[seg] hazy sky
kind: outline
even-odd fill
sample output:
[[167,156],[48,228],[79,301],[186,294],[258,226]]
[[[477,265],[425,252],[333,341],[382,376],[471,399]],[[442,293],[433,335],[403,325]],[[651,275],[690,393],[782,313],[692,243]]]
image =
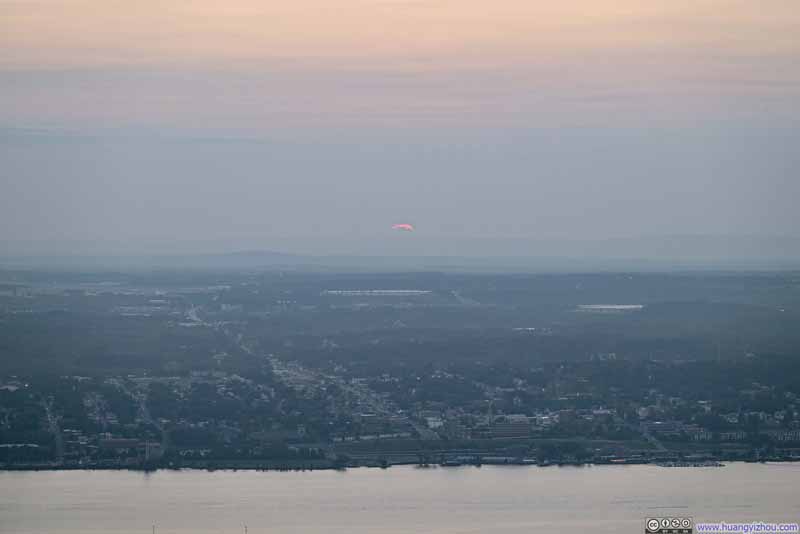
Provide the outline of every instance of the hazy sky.
[[423,236],[597,239],[640,235],[697,234],[799,235],[800,219],[800,11],[796,0],[492,0],[294,0],[290,2],[219,0],[0,0],[0,238],[9,251],[22,243],[97,242],[97,249],[144,251],[154,242],[228,243],[235,247],[273,246],[299,236],[313,243],[364,239],[366,250],[396,222],[412,222]]

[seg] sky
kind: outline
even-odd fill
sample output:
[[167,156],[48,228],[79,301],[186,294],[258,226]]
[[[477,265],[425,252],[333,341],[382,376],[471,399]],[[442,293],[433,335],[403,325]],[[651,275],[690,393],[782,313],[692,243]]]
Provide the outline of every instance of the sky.
[[[209,0],[0,0],[0,253],[146,253],[154,251],[209,252],[273,247],[295,252],[416,253],[493,254],[492,241],[509,240],[507,254],[526,241],[576,241],[684,235],[800,236],[800,172],[800,13],[795,0],[559,0],[307,0],[279,1]],[[394,223],[414,223],[416,233],[399,237],[390,231]]]

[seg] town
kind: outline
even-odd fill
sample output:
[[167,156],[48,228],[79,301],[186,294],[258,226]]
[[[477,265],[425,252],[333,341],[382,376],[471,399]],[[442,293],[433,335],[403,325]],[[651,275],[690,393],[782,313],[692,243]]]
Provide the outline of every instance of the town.
[[[723,277],[676,275],[509,276],[409,274],[341,275],[274,272],[113,275],[36,274],[9,270],[0,293],[0,336],[4,371],[0,378],[0,465],[5,469],[145,469],[168,468],[235,469],[315,469],[398,465],[560,465],[654,463],[667,466],[714,465],[726,461],[783,461],[800,459],[800,363],[780,346],[795,343],[787,311],[798,298],[798,286],[790,275]],[[776,335],[768,339],[748,335],[747,323],[771,320]],[[759,306],[743,306],[736,301],[742,285],[763,300]],[[636,304],[611,305],[605,289]],[[668,286],[706,296],[693,301]]]

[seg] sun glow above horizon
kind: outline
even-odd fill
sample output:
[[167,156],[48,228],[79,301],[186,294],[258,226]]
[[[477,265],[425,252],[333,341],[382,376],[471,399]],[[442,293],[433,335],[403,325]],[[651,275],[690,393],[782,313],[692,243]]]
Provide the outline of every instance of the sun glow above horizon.
[[623,111],[668,119],[704,112],[716,115],[735,112],[747,101],[774,113],[799,97],[800,73],[794,66],[800,53],[800,12],[793,1],[777,0],[765,4],[742,0],[619,0],[550,2],[523,0],[488,2],[484,0],[368,0],[271,2],[202,0],[182,1],[100,2],[96,0],[0,0],[0,92],[0,121],[8,123],[117,125],[135,122],[168,126],[270,129],[275,126],[436,124],[528,121],[534,117],[549,123],[615,118]]

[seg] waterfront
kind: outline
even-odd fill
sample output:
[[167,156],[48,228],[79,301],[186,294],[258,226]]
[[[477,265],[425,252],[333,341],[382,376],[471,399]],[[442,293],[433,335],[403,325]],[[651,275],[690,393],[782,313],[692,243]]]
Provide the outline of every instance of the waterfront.
[[588,529],[597,533],[641,532],[645,516],[686,515],[698,520],[755,520],[796,521],[800,515],[800,464],[735,464],[720,468],[665,468],[652,465],[564,467],[485,467],[363,469],[303,472],[161,471],[150,473],[119,471],[0,472],[0,531],[20,534],[151,533],[153,524],[159,534],[214,534],[243,532],[246,524],[250,533],[382,533],[421,532],[438,534],[560,532]]

